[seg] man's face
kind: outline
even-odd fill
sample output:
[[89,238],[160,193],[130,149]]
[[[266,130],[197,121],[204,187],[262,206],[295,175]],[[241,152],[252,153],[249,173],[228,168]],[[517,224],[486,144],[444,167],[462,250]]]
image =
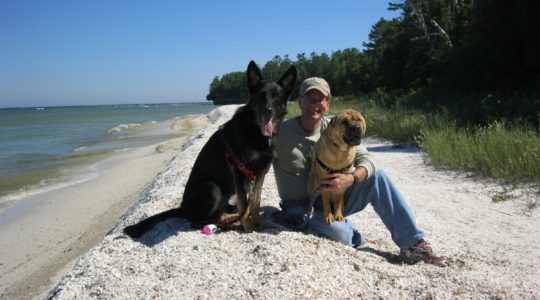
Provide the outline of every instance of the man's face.
[[305,94],[300,100],[300,106],[301,112],[303,117],[305,117],[317,120],[321,119],[328,109],[330,105],[330,101],[318,90],[312,89]]

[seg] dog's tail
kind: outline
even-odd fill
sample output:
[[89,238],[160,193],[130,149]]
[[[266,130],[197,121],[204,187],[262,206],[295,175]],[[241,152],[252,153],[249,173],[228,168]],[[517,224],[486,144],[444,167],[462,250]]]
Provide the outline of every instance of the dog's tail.
[[124,228],[123,232],[132,238],[137,238],[139,237],[159,223],[167,219],[172,218],[183,218],[185,217],[183,213],[181,208],[173,208],[175,209],[168,210],[153,216],[147,218],[133,225],[128,226]]

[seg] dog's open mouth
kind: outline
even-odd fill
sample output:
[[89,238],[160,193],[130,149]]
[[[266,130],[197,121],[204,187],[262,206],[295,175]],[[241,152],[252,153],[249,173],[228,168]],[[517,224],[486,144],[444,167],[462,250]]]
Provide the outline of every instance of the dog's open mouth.
[[261,121],[261,134],[264,136],[271,137],[273,133],[273,127],[272,118],[270,117],[268,118],[263,118]]

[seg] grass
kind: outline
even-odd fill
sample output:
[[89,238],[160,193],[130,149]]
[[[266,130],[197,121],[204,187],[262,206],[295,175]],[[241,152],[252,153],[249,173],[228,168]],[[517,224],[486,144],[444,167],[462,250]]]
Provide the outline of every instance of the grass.
[[424,130],[420,145],[427,153],[431,163],[436,167],[473,172],[479,176],[505,179],[512,182],[527,181],[540,181],[540,138],[538,133],[523,126],[507,125],[499,122],[495,122],[488,126],[461,129],[453,127],[431,128]]
[[[351,98],[333,98],[330,112],[331,114],[341,110],[350,108],[365,112],[367,116],[367,135],[376,135],[400,144],[409,143],[414,143],[421,147],[428,155],[430,163],[437,168],[474,173],[478,176],[501,179],[511,182],[540,182],[540,137],[538,129],[534,129],[526,124],[496,121],[487,126],[478,126],[460,127],[443,112],[435,112],[425,113],[418,110],[397,106],[388,108],[377,104],[369,99]],[[287,119],[300,114],[298,103],[289,103],[289,112]]]

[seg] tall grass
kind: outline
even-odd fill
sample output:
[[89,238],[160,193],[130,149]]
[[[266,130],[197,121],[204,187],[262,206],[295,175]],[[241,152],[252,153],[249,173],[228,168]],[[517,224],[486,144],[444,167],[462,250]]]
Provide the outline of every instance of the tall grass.
[[480,176],[505,179],[513,182],[526,181],[540,181],[540,137],[536,131],[529,129],[525,126],[515,125],[510,125],[500,122],[495,122],[487,126],[471,128],[458,128],[452,127],[430,128],[423,131],[419,144],[429,157],[430,163],[436,167],[448,169],[473,172]]
[[[345,109],[353,109],[361,111],[367,114],[367,135],[376,135],[391,140],[396,143],[416,143],[427,153],[430,163],[437,168],[461,171],[472,172],[479,176],[504,179],[513,182],[527,182],[540,181],[540,138],[539,131],[524,124],[495,121],[488,126],[458,127],[454,121],[449,118],[447,113],[443,111],[426,113],[421,111],[398,106],[394,106],[390,108],[379,105],[369,99],[349,98],[334,98],[332,102],[330,114]],[[300,115],[298,103],[289,103],[289,111],[288,118]]]

